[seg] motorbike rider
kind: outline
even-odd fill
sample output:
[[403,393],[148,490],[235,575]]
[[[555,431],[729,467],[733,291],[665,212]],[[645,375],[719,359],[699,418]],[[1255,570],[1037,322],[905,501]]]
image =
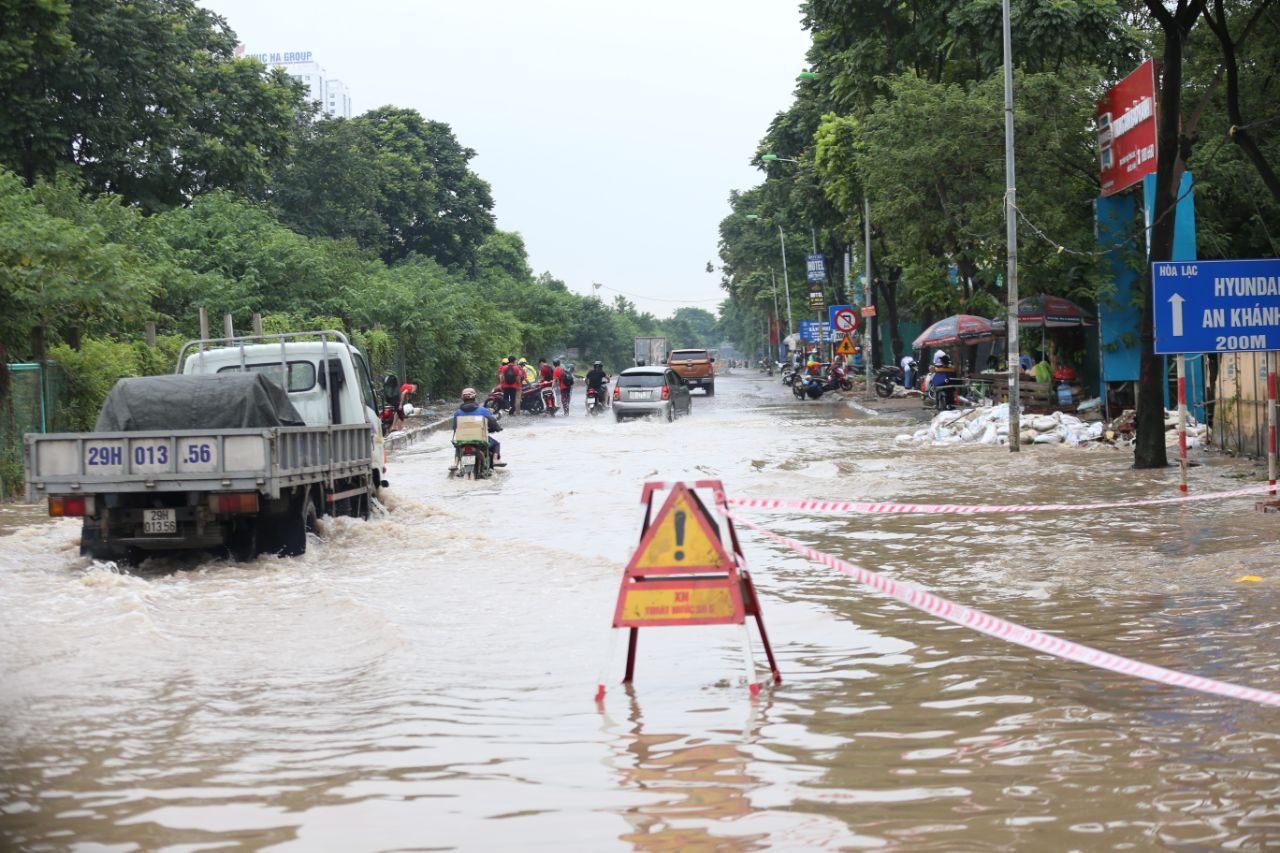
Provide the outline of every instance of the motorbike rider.
[[568,414],[574,380],[571,368],[562,367],[559,359],[554,359],[552,375],[553,384],[558,387],[562,403],[561,408],[564,413]]
[[521,370],[515,362],[515,357],[511,356],[504,360],[504,365],[499,372],[500,387],[503,393],[503,406],[507,409],[509,416],[518,413],[519,393],[521,387]]
[[901,359],[900,364],[903,376],[902,383],[904,388],[911,389],[914,387],[914,383],[917,373],[917,364],[913,355],[909,353]]
[[[477,401],[477,393],[474,388],[466,388],[462,391],[460,405],[453,415],[451,425],[456,430],[458,416],[477,416],[486,418],[489,433],[500,432],[502,427],[494,415]],[[505,462],[500,461],[500,443],[490,435],[488,439],[491,464],[495,467],[505,466]],[[451,470],[457,468],[455,463]]]
[[930,388],[935,390],[938,410],[950,410],[955,408],[955,389],[952,385],[952,379],[956,374],[948,355],[943,353],[933,367],[930,383]]
[[538,372],[533,366],[529,364],[527,358],[520,358],[518,363],[523,373],[523,379],[526,384],[531,384],[538,381]]
[[608,405],[608,395],[605,393],[607,384],[610,380],[610,376],[605,372],[601,361],[598,360],[593,363],[592,369],[587,373],[586,378],[587,386],[589,391],[594,390],[604,404]]

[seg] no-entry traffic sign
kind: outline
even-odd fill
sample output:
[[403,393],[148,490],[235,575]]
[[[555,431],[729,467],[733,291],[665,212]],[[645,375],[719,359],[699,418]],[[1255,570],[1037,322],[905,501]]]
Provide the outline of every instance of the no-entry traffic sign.
[[848,335],[856,332],[860,326],[861,320],[855,307],[848,305],[838,305],[829,307],[829,319],[833,334],[838,335]]
[[1280,259],[1161,262],[1152,265],[1155,327],[1155,353],[1162,354],[1262,351],[1280,350]]

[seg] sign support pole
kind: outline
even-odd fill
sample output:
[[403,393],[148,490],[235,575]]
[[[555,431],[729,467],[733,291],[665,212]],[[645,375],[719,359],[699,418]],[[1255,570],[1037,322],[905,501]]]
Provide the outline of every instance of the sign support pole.
[[1179,491],[1185,495],[1188,491],[1188,471],[1186,425],[1187,408],[1186,399],[1185,354],[1175,354],[1177,370],[1178,426],[1179,458]]
[[1267,405],[1268,429],[1268,465],[1269,497],[1276,497],[1277,467],[1277,390],[1278,378],[1276,374],[1276,367],[1277,361],[1275,352],[1269,352],[1265,354],[1267,369],[1268,400]]
[[[872,280],[871,241],[871,229],[869,200],[864,196],[864,235],[865,249],[864,306],[871,306]],[[864,318],[863,337],[863,362],[865,373],[865,379],[864,400],[869,401],[873,399],[873,387],[872,378],[873,368],[871,360],[871,325],[870,318]]]

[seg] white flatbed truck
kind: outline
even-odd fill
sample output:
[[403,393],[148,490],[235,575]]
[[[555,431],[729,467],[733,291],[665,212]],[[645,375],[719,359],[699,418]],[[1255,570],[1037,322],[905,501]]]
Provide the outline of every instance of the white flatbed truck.
[[[156,552],[197,549],[220,550],[241,561],[262,553],[301,554],[320,514],[368,517],[371,501],[385,483],[383,443],[372,383],[364,356],[340,332],[328,330],[188,342],[179,356],[176,375],[263,374],[282,389],[304,425],[226,428],[147,429],[24,436],[27,500],[47,500],[50,515],[83,517],[81,553],[96,558],[135,563]],[[175,414],[185,402],[174,400]]]

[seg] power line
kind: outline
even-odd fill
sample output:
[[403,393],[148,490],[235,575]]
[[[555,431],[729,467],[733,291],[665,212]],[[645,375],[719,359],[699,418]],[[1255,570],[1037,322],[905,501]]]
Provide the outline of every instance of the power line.
[[719,297],[711,299],[672,299],[636,294],[611,287],[601,284],[592,284],[593,288],[599,288],[633,298],[670,303],[694,304],[711,303],[718,303],[725,300]]

